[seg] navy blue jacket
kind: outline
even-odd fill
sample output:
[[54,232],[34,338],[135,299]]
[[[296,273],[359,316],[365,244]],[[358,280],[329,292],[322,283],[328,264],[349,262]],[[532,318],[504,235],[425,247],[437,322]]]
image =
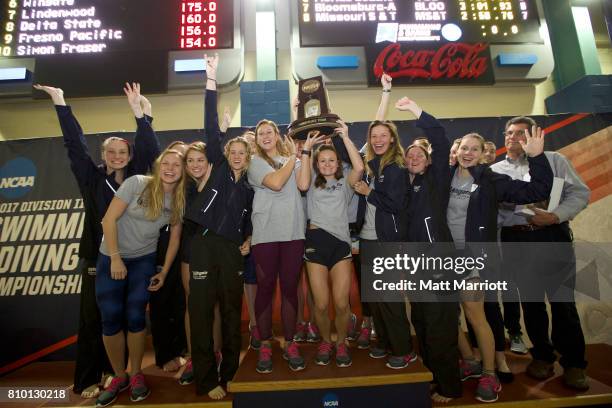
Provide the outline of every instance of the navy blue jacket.
[[452,237],[446,221],[446,214],[449,197],[449,187],[451,180],[451,174],[449,170],[448,159],[450,148],[450,143],[445,133],[445,129],[437,119],[426,112],[422,112],[421,117],[417,120],[416,125],[424,130],[433,150],[431,157],[432,161],[423,174],[417,174],[409,185],[408,228],[408,241],[415,242],[452,242]]
[[[115,179],[115,173],[106,174],[106,168],[104,164],[97,165],[92,159],[81,127],[71,110],[70,106],[59,106],[55,105],[63,136],[64,144],[67,149],[71,169],[75,177],[84,202],[85,214],[84,226],[79,248],[79,257],[91,260],[96,260],[99,252],[99,248],[103,233],[102,232],[101,221],[119,186]],[[151,126],[152,118],[146,116],[140,119],[136,118],[137,127],[134,146],[130,146],[131,159],[126,168],[124,178],[139,174],[145,174],[150,171],[151,166],[160,153],[159,142]]]
[[[543,153],[536,157],[528,158],[531,183],[520,180],[514,180],[509,176],[492,171],[488,165],[483,164],[468,168],[476,186],[476,188],[470,196],[467,213],[465,234],[466,242],[497,242],[497,225],[498,203],[503,201],[518,204],[528,204],[548,199],[553,183],[553,173],[548,160]],[[451,174],[455,173],[456,165],[451,170]],[[450,182],[447,187],[450,191]]]
[[[368,202],[376,207],[375,227],[378,240],[385,242],[396,242],[405,241],[407,237],[407,212],[408,196],[407,192],[408,180],[408,172],[394,163],[387,165],[379,175],[380,157],[376,157],[367,164],[376,176],[373,189],[368,197],[360,195],[356,222],[358,231],[363,227]],[[372,177],[365,172],[363,179],[369,186]]]
[[247,237],[251,235],[252,228],[251,221],[251,215],[254,193],[248,182],[245,173],[239,180],[235,179],[234,173],[223,153],[221,143],[221,134],[218,123],[217,104],[217,91],[206,90],[205,105],[206,115],[205,129],[207,138],[207,157],[213,168],[209,179],[205,187],[197,196],[188,210],[186,218],[215,233],[241,245]]

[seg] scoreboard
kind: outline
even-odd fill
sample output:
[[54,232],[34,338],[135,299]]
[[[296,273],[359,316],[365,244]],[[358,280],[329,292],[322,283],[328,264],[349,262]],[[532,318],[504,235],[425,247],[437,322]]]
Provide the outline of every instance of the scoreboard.
[[396,42],[442,42],[449,41],[503,43],[541,43],[539,19],[535,0],[423,0],[419,1],[397,0],[297,0],[300,41],[301,47],[340,46],[356,46],[380,43],[385,41]]
[[64,87],[69,96],[83,96],[121,93],[121,81],[141,81],[147,92],[162,92],[167,90],[168,74],[168,54],[174,51],[217,49],[230,49],[234,47],[234,9],[233,0],[3,0],[0,12],[0,57],[35,59],[34,82],[46,83]]
[[1,56],[19,56],[100,53],[117,51],[202,49],[211,48],[231,48],[233,44],[233,9],[232,0],[22,0],[7,0],[0,16]]

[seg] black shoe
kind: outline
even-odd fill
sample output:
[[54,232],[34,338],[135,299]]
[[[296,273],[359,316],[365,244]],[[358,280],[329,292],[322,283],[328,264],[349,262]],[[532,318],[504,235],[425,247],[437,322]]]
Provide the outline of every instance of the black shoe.
[[505,384],[512,383],[514,380],[514,374],[511,372],[502,372],[498,370],[496,370],[496,374],[501,383]]

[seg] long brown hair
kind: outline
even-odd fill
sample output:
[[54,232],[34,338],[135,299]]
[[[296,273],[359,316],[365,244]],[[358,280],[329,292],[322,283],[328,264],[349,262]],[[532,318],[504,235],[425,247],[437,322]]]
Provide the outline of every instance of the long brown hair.
[[275,169],[279,166],[273,161],[261,147],[257,142],[258,133],[260,128],[265,125],[271,126],[278,137],[276,144],[276,149],[279,155],[285,157],[291,156],[289,152],[282,140],[279,129],[275,122],[265,119],[261,119],[257,124],[255,130],[255,139],[256,151],[257,155],[264,159],[269,165]]
[[165,156],[172,154],[176,154],[183,164],[182,174],[173,191],[172,198],[170,224],[174,225],[181,222],[184,214],[185,204],[185,170],[183,158],[183,154],[177,150],[171,149],[165,149],[154,162],[153,171],[151,175],[147,177],[147,183],[141,195],[147,219],[154,220],[161,216],[163,211],[165,194],[163,188],[163,183],[160,176],[160,165]]
[[316,150],[314,154],[313,161],[313,166],[316,176],[314,184],[316,188],[326,188],[326,179],[320,172],[318,168],[318,158],[321,152],[326,151],[330,151],[335,154],[338,165],[337,169],[334,176],[337,181],[343,177],[343,169],[336,150],[332,145],[320,145]]
[[384,121],[376,120],[371,122],[368,129],[367,143],[365,159],[366,170],[368,175],[372,176],[374,171],[369,167],[368,162],[374,159],[376,155],[372,147],[371,140],[372,129],[377,126],[385,126],[389,131],[391,135],[391,144],[386,152],[381,157],[379,169],[379,174],[382,174],[383,169],[388,165],[395,163],[397,165],[402,169],[404,166],[404,151],[399,141],[399,137],[396,125],[391,121]]

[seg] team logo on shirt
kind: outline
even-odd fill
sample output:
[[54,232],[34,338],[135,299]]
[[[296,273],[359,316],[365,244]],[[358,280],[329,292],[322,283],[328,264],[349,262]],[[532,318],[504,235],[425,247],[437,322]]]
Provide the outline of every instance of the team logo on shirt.
[[341,183],[337,183],[337,184],[330,186],[328,186],[324,189],[328,192],[333,192],[341,190],[343,188],[343,184]]
[[379,176],[378,181],[379,183],[383,183],[384,181],[384,174],[383,174]]
[[421,187],[420,185],[417,185],[413,186],[413,190],[416,194],[417,193],[420,191]]
[[314,248],[306,248],[305,251],[305,253],[312,253],[316,252],[316,249]]
[[194,280],[202,280],[207,278],[208,272],[209,271],[192,271],[192,276]]

